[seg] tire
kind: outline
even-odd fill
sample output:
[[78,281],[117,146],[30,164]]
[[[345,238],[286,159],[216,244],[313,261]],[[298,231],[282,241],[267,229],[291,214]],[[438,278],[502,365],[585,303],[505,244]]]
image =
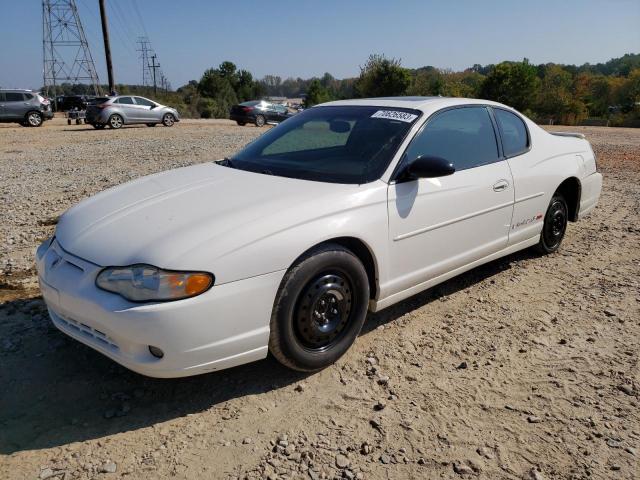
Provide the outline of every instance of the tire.
[[369,295],[369,285],[366,271],[359,259],[349,250],[337,244],[325,244],[311,251],[299,259],[284,276],[276,296],[270,323],[269,351],[280,363],[294,370],[310,372],[321,370],[338,360],[351,346],[360,332],[368,311]]
[[104,129],[106,125],[104,124],[93,124],[93,126],[95,129],[100,130]]
[[169,113],[167,113],[163,115],[162,122],[165,127],[169,127],[173,126],[175,122],[175,118],[173,114]]
[[147,123],[146,125],[149,127],[154,127],[158,124],[154,123]]
[[68,125],[71,125],[72,122],[71,119],[68,119],[67,122]]
[[110,128],[114,129],[118,129],[122,127],[124,123],[122,117],[118,114],[112,114],[109,118],[108,120],[108,124]]
[[534,247],[540,254],[549,254],[558,250],[564,237],[568,221],[568,207],[565,199],[562,195],[555,193],[551,200],[549,206],[545,215],[543,227],[540,237],[540,242]]
[[241,126],[245,126],[246,124],[246,122],[237,121],[237,125]]
[[257,115],[255,119],[255,125],[258,127],[262,127],[265,125],[266,121],[265,117],[262,115]]
[[43,125],[44,121],[42,114],[39,112],[33,111],[26,113],[25,120],[25,124],[26,122],[29,127],[39,127]]

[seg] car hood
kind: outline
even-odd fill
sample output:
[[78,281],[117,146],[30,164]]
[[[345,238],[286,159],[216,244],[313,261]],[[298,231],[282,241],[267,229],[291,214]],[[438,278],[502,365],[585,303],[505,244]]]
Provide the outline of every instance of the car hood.
[[203,269],[202,259],[196,254],[206,248],[209,261],[269,236],[323,215],[353,206],[353,198],[361,191],[359,186],[305,181],[238,170],[210,163],[171,170],[142,178],[107,190],[85,200],[63,214],[56,229],[56,237],[62,247],[70,253],[101,266],[109,266],[147,263],[170,269]]

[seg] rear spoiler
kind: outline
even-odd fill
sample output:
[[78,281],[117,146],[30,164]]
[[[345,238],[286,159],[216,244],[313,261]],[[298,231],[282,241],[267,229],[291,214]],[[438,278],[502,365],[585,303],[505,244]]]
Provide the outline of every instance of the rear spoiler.
[[586,138],[584,134],[580,133],[564,132],[548,132],[556,136],[568,137],[572,137],[577,138],[584,139]]

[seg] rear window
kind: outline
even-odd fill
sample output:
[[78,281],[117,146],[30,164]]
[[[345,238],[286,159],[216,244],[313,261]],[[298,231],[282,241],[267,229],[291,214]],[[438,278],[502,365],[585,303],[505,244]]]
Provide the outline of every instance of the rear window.
[[88,104],[97,105],[107,102],[110,99],[107,97],[97,97],[99,98],[91,99]]
[[26,100],[30,100],[34,98],[34,95],[30,93],[24,93],[23,96],[24,94],[24,99]]
[[241,106],[255,106],[262,102],[258,101],[248,101],[238,104]]

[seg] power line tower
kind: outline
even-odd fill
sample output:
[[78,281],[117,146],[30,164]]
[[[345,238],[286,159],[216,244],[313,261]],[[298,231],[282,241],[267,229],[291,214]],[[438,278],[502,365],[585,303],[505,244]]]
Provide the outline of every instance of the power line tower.
[[55,87],[63,82],[83,83],[87,82],[91,84],[95,95],[101,95],[101,89],[97,73],[76,5],[75,0],[42,0],[43,33],[43,75],[45,94],[49,96],[49,89],[52,87],[55,95]]
[[154,93],[157,93],[158,85],[162,90],[167,91],[170,89],[170,85],[160,67],[160,65],[157,60],[158,58],[152,47],[148,37],[140,36],[137,42],[140,47],[136,50],[141,53],[139,57],[142,64],[142,85],[149,87],[154,87]]
[[140,54],[140,58],[142,65],[142,86],[153,86],[153,76],[150,67],[150,63],[149,61],[153,52],[150,42],[147,37],[142,37],[138,37],[139,48],[137,50]]

